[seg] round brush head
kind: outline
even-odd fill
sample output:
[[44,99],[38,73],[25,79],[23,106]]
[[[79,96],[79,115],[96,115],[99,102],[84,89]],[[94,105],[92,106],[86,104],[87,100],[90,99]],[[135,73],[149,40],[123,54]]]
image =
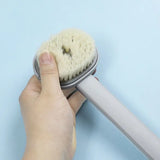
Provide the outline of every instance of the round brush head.
[[34,60],[34,67],[35,75],[40,79],[38,60],[40,55],[45,52],[52,53],[56,61],[58,67],[59,75],[61,86],[63,88],[67,88],[77,84],[76,83],[82,79],[83,79],[88,75],[92,73],[95,69],[98,57],[94,41],[89,35],[82,31],[77,29],[69,29],[63,31],[56,35],[50,38],[48,41],[43,43],[37,53]]

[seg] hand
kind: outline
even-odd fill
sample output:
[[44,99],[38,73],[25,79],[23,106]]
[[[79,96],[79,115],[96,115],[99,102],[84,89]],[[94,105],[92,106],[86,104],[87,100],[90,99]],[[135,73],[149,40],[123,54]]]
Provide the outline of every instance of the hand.
[[[47,53],[43,53],[39,59],[40,67],[41,83],[34,75],[30,80],[20,96],[20,100],[21,110],[23,116],[26,133],[27,138],[27,142],[23,160],[63,160],[72,159],[76,148],[75,123],[75,116],[80,107],[83,103],[85,101],[85,97],[81,95],[79,91],[77,91],[73,88],[66,90],[62,91],[60,87],[59,81],[59,77],[56,64],[54,59],[52,55]],[[70,97],[67,99],[68,95]]]

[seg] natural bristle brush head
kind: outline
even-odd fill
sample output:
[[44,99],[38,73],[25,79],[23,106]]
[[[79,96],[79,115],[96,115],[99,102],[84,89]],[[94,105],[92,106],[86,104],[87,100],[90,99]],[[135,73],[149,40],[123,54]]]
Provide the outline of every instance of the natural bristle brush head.
[[48,41],[43,43],[37,53],[34,60],[34,71],[36,76],[40,79],[39,64],[38,59],[39,57],[42,53],[47,52],[53,55],[56,61],[58,67],[59,75],[61,86],[62,88],[66,88],[74,86],[79,82],[85,78],[87,76],[93,73],[96,67],[98,56],[94,41],[89,35],[82,31],[77,29],[69,29],[63,31],[56,35],[51,37]]

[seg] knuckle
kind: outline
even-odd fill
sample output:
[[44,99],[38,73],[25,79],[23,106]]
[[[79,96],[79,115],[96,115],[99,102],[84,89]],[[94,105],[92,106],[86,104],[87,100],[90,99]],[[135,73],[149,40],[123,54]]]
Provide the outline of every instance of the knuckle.
[[50,66],[47,67],[41,70],[41,75],[57,75],[57,70],[54,68]]
[[24,91],[20,94],[19,99],[19,103],[21,103],[23,99],[24,95],[23,97],[24,93]]
[[56,89],[57,91],[55,96],[55,93],[51,90],[42,90],[41,95],[42,97],[47,98],[51,98],[53,101],[54,98],[58,99],[63,97],[64,96],[62,92],[60,90]]
[[25,99],[26,95],[26,91],[24,90],[23,90],[19,97],[19,103],[20,103]]

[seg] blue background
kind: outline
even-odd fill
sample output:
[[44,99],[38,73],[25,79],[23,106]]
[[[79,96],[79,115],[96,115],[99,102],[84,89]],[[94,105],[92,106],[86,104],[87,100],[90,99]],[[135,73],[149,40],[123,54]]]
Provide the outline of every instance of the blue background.
[[[32,66],[32,62],[34,55],[42,42],[48,39],[51,34],[55,34],[60,31],[67,28],[79,28],[89,33],[95,40],[100,58],[96,75],[105,86],[131,111],[153,131],[156,135],[160,137],[160,0],[78,0],[70,0],[66,1],[58,0],[28,0],[24,1],[20,0],[0,0],[0,71],[0,152],[0,160],[16,160],[21,159],[25,146],[25,133],[18,100],[19,95],[30,77],[33,73]],[[89,102],[85,102],[77,117],[77,149],[74,160],[145,160],[147,159],[122,133]]]

